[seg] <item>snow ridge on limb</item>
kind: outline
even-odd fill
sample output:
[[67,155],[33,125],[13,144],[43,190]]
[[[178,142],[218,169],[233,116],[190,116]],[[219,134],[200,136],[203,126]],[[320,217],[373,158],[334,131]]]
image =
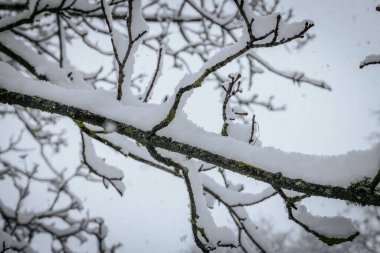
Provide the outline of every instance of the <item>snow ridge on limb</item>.
[[331,246],[332,245],[347,241],[351,241],[357,237],[359,233],[352,224],[352,220],[341,216],[331,217],[327,217],[315,216],[308,212],[305,206],[301,205],[296,205],[296,210],[292,211],[291,210],[292,214],[290,214],[296,223],[300,224],[304,229],[318,237],[322,241]]
[[49,81],[56,85],[71,89],[90,89],[89,84],[85,81],[80,73],[76,71],[67,69],[60,68],[60,67],[48,60],[43,56],[30,49],[22,40],[16,38],[14,33],[8,31],[0,33],[0,49],[9,57],[16,60],[19,64],[26,68],[30,73],[40,80]]
[[[346,187],[352,183],[361,180],[365,177],[374,177],[378,169],[378,160],[376,148],[367,152],[354,151],[345,156],[316,156],[293,153],[288,153],[272,148],[251,147],[240,141],[229,138],[222,138],[218,135],[208,133],[188,121],[184,113],[179,113],[177,119],[166,130],[162,130],[160,134],[169,137],[178,142],[207,150],[212,153],[249,164],[253,164],[274,174],[278,173],[291,178],[298,178],[309,182],[320,183],[327,185],[338,185]],[[165,112],[158,107],[146,105],[139,107],[118,104],[107,92],[96,90],[70,90],[45,82],[33,80],[20,75],[17,71],[7,64],[1,63],[0,86],[7,90],[30,96],[35,96],[60,103],[59,104],[72,106],[82,110],[86,110],[108,119],[131,125],[143,130],[147,130],[159,120]],[[220,146],[231,147],[228,149],[219,149]],[[94,106],[101,103],[102,107]],[[359,165],[362,169],[356,170]],[[121,110],[125,114],[119,114]],[[337,176],[332,177],[331,173]],[[198,143],[198,139],[203,141]]]
[[369,65],[371,65],[380,64],[380,55],[369,55],[367,56],[366,56],[364,60],[361,62],[359,67],[362,69],[363,68]]
[[285,207],[288,213],[289,219],[293,221],[300,226],[307,232],[312,234],[320,240],[330,246],[344,242],[351,241],[357,237],[359,233],[353,225],[351,220],[341,216],[331,217],[327,217],[315,216],[308,212],[305,206],[298,204],[304,199],[311,196],[307,194],[299,195],[294,192],[290,192],[293,196],[289,196],[279,187],[275,185],[272,185],[274,189],[278,192],[279,196],[284,200]]
[[[245,193],[239,192],[242,190],[241,186],[233,187],[230,182],[228,188],[223,187],[217,183],[210,177],[202,172],[213,168],[214,166],[206,164],[200,161],[188,160],[183,156],[162,150],[159,151],[174,160],[184,168],[190,168],[199,176],[192,178],[198,181],[202,181],[203,195],[192,195],[194,199],[198,198],[197,202],[207,205],[212,210],[215,200],[224,205],[228,210],[238,230],[237,240],[239,241],[239,247],[248,252],[250,248],[254,245],[262,252],[269,251],[270,247],[259,230],[257,230],[257,226],[251,222],[248,213],[244,207],[258,204],[275,195],[277,191],[270,187],[257,194]],[[183,178],[182,174],[175,171],[176,168],[165,167],[160,164],[147,152],[145,147],[136,145],[126,137],[115,133],[109,134],[102,134],[92,137],[104,143],[116,151],[124,155],[128,154],[128,156],[138,161],[143,162],[167,173],[169,173],[179,178]],[[195,226],[195,231],[203,232],[206,238],[209,238],[206,233],[210,225],[216,234],[212,236],[214,242],[217,241],[213,245],[202,240],[200,233],[198,243],[204,243],[211,248],[215,248],[215,244],[219,247],[236,247],[236,240],[234,244],[228,244],[225,242],[219,242],[216,238],[222,238],[226,233],[232,235],[226,228],[219,228],[212,220],[201,223],[204,218],[200,220],[199,213],[203,216],[209,216],[207,209],[200,207],[203,211],[198,211],[196,204],[190,206],[191,210],[195,209],[198,216],[195,220],[199,226]],[[89,131],[83,130],[87,133]],[[113,143],[111,146],[109,142]]]
[[[312,155],[292,154],[271,148],[258,148],[232,138],[218,136],[214,134],[201,132],[184,121],[186,128],[181,127],[183,136],[192,133],[185,138],[179,138],[176,132],[169,134],[170,138],[163,136],[150,136],[148,131],[144,131],[127,124],[106,117],[68,104],[64,104],[64,100],[59,103],[33,95],[21,95],[23,91],[19,93],[8,91],[12,86],[0,89],[0,100],[4,103],[11,103],[60,114],[95,125],[102,126],[107,121],[115,125],[118,133],[125,135],[143,144],[149,143],[153,146],[187,155],[250,177],[269,183],[273,183],[285,188],[314,195],[342,199],[366,205],[380,205],[380,195],[376,192],[363,192],[362,187],[348,187],[353,183],[363,179],[363,171],[370,177],[374,177],[378,170],[378,150],[380,145],[366,151],[353,151],[345,155],[317,157]],[[308,168],[312,171],[313,165],[317,168],[322,164],[329,167],[330,171],[348,166],[358,173],[356,179],[348,176],[340,183],[331,181],[333,185],[308,182],[306,179],[295,178],[293,173],[303,173],[298,175],[311,178],[304,172],[296,172]],[[286,176],[279,169],[273,159],[265,159],[271,157],[271,153],[283,159],[291,158],[295,162],[288,165],[292,170],[286,173],[293,172]],[[254,165],[260,154],[268,154],[261,158],[263,162],[274,165],[273,169],[268,168],[262,169]],[[323,176],[317,171],[310,176],[316,180],[331,180],[331,177]],[[360,166],[363,170],[356,170],[358,164],[348,165],[357,159],[366,161],[366,167]],[[224,149],[215,148],[220,146],[231,147],[230,151],[236,150],[240,151],[237,155]],[[193,146],[194,138],[206,141]],[[298,163],[299,157],[303,157],[304,164]],[[3,88],[3,80],[1,80],[0,85]],[[186,138],[191,136],[192,141]],[[336,183],[344,186],[335,186]],[[343,176],[344,172],[338,172]],[[8,79],[7,84],[11,84]]]
[[[154,136],[149,139],[151,145],[187,155],[200,159],[224,168],[230,169],[238,173],[256,178],[263,181],[277,185],[280,187],[287,188],[314,195],[349,200],[357,203],[379,205],[380,196],[377,192],[372,193],[363,191],[363,185],[361,184],[357,187],[342,188],[338,187],[314,184],[297,179],[295,180],[287,178],[280,174],[273,174],[258,170],[257,168],[250,166],[239,161],[233,161],[206,151],[206,150],[199,149],[179,143],[164,137]],[[60,104],[56,104],[51,112],[62,113],[75,119],[84,120],[92,124],[102,126],[107,119],[84,111],[77,112],[73,107],[66,107]],[[117,126],[117,131],[144,144],[144,139],[147,133],[121,123],[108,120]],[[28,98],[25,102],[37,109],[51,108],[48,100],[43,100],[33,97],[32,100],[36,100],[35,104]],[[8,92],[4,93],[4,89],[0,89],[0,100],[7,103],[7,99],[11,99],[13,104],[26,105],[20,100],[16,101],[12,93]],[[19,99],[21,95],[16,95]],[[250,171],[254,173],[251,175]]]
[[120,100],[124,103],[134,104],[138,103],[137,97],[133,95],[130,87],[135,58],[135,54],[142,41],[142,37],[147,33],[148,27],[142,15],[141,4],[141,0],[128,0],[128,16],[126,17],[127,21],[127,38],[120,31],[113,27],[113,22],[112,13],[106,0],[101,0],[101,5],[105,18],[106,23],[110,34],[113,51],[118,68],[117,93],[117,100]]
[[118,192],[122,196],[125,190],[125,186],[122,180],[124,176],[123,172],[117,168],[109,165],[105,163],[102,159],[97,156],[92,142],[90,138],[84,134],[82,134],[83,156],[84,163],[90,170],[90,171],[103,179],[103,183],[107,189],[110,183]]
[[[380,64],[380,56],[378,53],[377,55],[373,54],[374,55],[369,55],[364,58],[364,60],[362,60],[359,66],[360,70],[361,69],[367,66],[372,65]],[[376,11],[380,12],[380,5],[377,5],[375,9]]]
[[22,252],[20,251],[27,253],[36,253],[36,251],[31,248],[26,241],[24,242],[19,242],[15,240],[8,234],[1,230],[0,231],[0,252],[8,252],[6,251],[12,252],[16,252],[15,250]]

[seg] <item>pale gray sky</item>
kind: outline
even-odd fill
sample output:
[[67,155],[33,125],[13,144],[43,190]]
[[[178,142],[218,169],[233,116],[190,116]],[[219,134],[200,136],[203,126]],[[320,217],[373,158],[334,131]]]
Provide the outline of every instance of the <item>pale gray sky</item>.
[[[258,51],[260,55],[280,69],[303,71],[310,77],[327,81],[334,90],[329,92],[305,85],[298,87],[290,82],[271,75],[257,76],[254,87],[264,97],[274,94],[278,105],[287,104],[287,111],[271,113],[261,109],[256,109],[257,119],[260,125],[260,138],[264,145],[270,145],[289,151],[323,154],[338,154],[349,150],[367,148],[372,144],[368,139],[371,133],[380,129],[380,123],[372,111],[380,109],[380,91],[379,76],[380,66],[370,66],[362,70],[358,67],[360,62],[367,54],[380,53],[380,14],[373,9],[380,1],[368,0],[283,0],[287,7],[293,7],[295,20],[312,19],[316,25],[311,31],[317,37],[300,51],[289,51],[285,47]],[[107,157],[107,161],[125,170],[126,193],[124,197],[119,197],[113,189],[106,191],[98,185],[84,184],[78,181],[73,187],[84,200],[84,204],[89,208],[92,215],[104,216],[109,229],[110,240],[123,242],[123,252],[182,252],[193,244],[189,220],[188,198],[182,181],[138,163],[120,158],[100,147],[101,155]],[[212,86],[206,86],[196,91],[187,109],[190,118],[209,130],[218,131],[221,125],[220,108],[218,95]],[[253,208],[250,213],[254,220],[262,218],[271,219],[279,228],[296,227],[287,221],[283,206],[277,197],[265,205]],[[93,67],[103,58],[86,57],[86,53],[79,48],[72,52],[76,56],[73,63]],[[342,202],[327,201],[322,209],[319,200],[309,204],[317,208],[317,212],[328,215],[330,210],[339,210],[344,206]],[[158,84],[168,84],[167,89],[174,86],[182,75],[172,70],[168,76],[164,75]],[[256,184],[244,179],[249,188],[255,189]],[[153,69],[153,63],[146,63],[138,66]],[[165,88],[156,92],[155,97],[165,94]],[[153,57],[145,52],[140,57]],[[218,213],[218,219],[222,219],[222,214]]]

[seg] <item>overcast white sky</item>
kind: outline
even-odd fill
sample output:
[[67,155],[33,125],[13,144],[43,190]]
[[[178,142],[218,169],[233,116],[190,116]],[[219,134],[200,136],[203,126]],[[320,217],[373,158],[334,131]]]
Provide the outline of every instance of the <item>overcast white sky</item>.
[[[303,71],[311,77],[327,81],[334,90],[330,92],[305,85],[299,87],[288,81],[269,75],[257,77],[254,88],[259,90],[263,97],[274,94],[278,105],[287,104],[287,111],[272,113],[259,109],[255,112],[260,125],[260,138],[264,145],[271,145],[285,150],[306,153],[329,154],[338,154],[349,150],[368,148],[372,142],[367,137],[380,129],[379,118],[373,112],[380,109],[380,91],[379,76],[380,66],[370,66],[362,70],[358,67],[360,62],[367,54],[380,53],[380,14],[374,10],[380,1],[368,0],[284,0],[284,8],[293,7],[295,20],[310,19],[316,24],[312,31],[317,37],[300,51],[290,51],[285,48],[262,50],[257,52],[280,69]],[[78,182],[73,186],[85,200],[85,205],[89,207],[92,215],[99,215],[104,217],[110,229],[110,240],[123,242],[123,252],[179,252],[193,245],[189,221],[187,193],[183,182],[163,173],[158,172],[142,164],[123,159],[107,152],[107,162],[112,163],[125,170],[126,195],[121,198],[112,189],[107,191],[96,185],[83,184]],[[209,130],[218,131],[221,124],[220,109],[214,88],[207,86],[195,91],[191,106],[187,107],[189,117]],[[271,219],[284,229],[289,225],[281,202],[274,198],[265,207],[251,209],[251,216],[258,220],[262,217]],[[98,59],[82,56],[78,50],[72,53],[76,55],[77,64],[95,65]],[[343,207],[342,203],[326,201],[335,207]],[[328,215],[328,209],[319,207],[318,212]],[[179,76],[174,76],[162,78],[161,83]],[[316,201],[311,205],[320,207],[320,202]],[[171,83],[176,84],[177,79],[172,79]]]

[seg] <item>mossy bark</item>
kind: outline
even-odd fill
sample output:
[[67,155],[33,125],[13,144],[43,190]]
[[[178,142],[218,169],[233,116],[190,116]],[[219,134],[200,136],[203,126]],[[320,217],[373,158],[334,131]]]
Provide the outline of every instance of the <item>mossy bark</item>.
[[135,140],[142,144],[165,149],[170,151],[175,152],[207,162],[226,169],[279,187],[296,191],[310,195],[339,199],[362,205],[371,205],[380,206],[380,194],[367,187],[353,185],[347,188],[312,183],[299,179],[295,179],[286,177],[280,173],[272,173],[264,170],[266,168],[259,168],[233,159],[229,159],[200,148],[172,140],[171,138],[155,135],[148,131],[144,131],[133,126],[112,120],[94,113],[67,105],[61,104],[57,102],[34,96],[29,96],[13,92],[0,88],[0,102],[15,105],[36,109],[69,117],[73,119],[99,126],[103,126],[106,121],[116,125],[117,132]]

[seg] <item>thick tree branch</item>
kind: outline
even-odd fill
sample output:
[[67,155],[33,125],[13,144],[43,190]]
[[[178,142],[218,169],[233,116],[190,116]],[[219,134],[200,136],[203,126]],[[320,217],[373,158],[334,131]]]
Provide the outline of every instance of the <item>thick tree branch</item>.
[[235,160],[226,158],[206,150],[182,143],[178,142],[166,137],[153,135],[150,132],[141,130],[132,126],[108,119],[103,116],[97,115],[85,110],[62,104],[35,96],[29,96],[20,94],[0,88],[0,102],[9,104],[22,106],[62,115],[98,126],[103,126],[105,122],[109,122],[115,125],[118,133],[134,139],[144,145],[149,145],[185,155],[207,162],[246,176],[286,189],[292,190],[311,195],[344,200],[363,205],[371,205],[380,206],[380,193],[368,191],[362,187],[356,186],[345,188],[336,186],[322,185],[314,183],[306,182],[300,179],[294,179],[283,176],[281,173],[272,173],[264,170],[266,168],[260,168]]

